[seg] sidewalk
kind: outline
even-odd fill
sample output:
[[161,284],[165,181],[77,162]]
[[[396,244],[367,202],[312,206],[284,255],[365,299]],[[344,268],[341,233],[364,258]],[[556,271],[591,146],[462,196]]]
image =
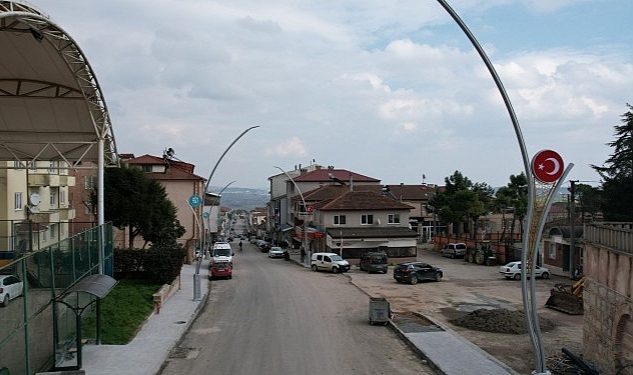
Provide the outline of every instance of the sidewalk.
[[193,276],[195,272],[196,264],[184,264],[181,273],[181,288],[163,304],[158,314],[155,312],[151,315],[133,340],[128,345],[86,345],[82,347],[82,370],[89,375],[153,375],[158,372],[171,351],[191,325],[208,293],[208,260],[204,259],[200,268],[201,300],[193,301]]

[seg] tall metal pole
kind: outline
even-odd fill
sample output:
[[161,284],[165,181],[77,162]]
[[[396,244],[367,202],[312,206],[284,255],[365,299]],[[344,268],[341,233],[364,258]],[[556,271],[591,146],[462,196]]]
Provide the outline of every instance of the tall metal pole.
[[[204,188],[203,195],[205,196],[214,173],[222,159],[233,145],[243,136],[248,132],[253,129],[260,126],[252,126],[243,131],[226,149],[222,154],[218,160],[213,168],[211,173],[205,185],[205,190]],[[202,257],[199,257],[196,267],[195,274],[193,275],[194,289],[194,300],[199,300],[200,298],[201,283],[200,280],[200,274],[199,274],[202,261]]]
[[[529,158],[518,120],[514,111],[508,95],[493,65],[483,49],[477,40],[460,17],[448,4],[445,0],[437,0],[440,5],[444,8],[458,25],[470,41],[482,59],[493,79],[501,95],[513,125],[521,153],[526,177],[528,185],[528,210],[524,227],[528,229],[533,219],[534,211],[535,194],[534,179],[532,175]],[[546,368],[544,353],[544,348],[541,341],[540,332],[538,325],[538,315],[534,313],[535,320],[531,318],[530,310],[536,311],[535,300],[529,301],[530,292],[527,287],[527,283],[523,279],[522,284],[523,303],[526,310],[526,321],[535,353],[536,370],[532,373],[535,375],[542,374],[551,374]],[[523,246],[522,269],[526,270],[527,256],[530,250],[530,244],[524,240]],[[534,287],[533,282],[534,278],[532,277],[531,287],[533,292]],[[530,233],[526,229],[524,233]]]
[[[304,250],[307,255],[306,263],[305,261],[306,266],[310,264],[311,251],[308,247],[307,226],[307,221],[304,216],[303,225],[303,244]],[[300,188],[298,186],[292,177],[284,170],[277,166],[273,166],[278,169],[287,176],[297,190],[299,194],[303,204],[304,210],[307,210],[307,206]],[[307,211],[304,211],[305,215],[307,215]]]

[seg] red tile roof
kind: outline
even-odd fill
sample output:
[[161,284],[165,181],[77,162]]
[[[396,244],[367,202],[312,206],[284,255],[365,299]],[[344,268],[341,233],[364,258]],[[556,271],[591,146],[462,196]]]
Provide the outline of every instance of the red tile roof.
[[170,159],[166,159],[147,154],[127,160],[124,160],[124,163],[132,165],[165,165],[167,170],[163,173],[147,173],[148,177],[158,180],[205,180],[204,178],[193,173],[195,166],[192,164]]

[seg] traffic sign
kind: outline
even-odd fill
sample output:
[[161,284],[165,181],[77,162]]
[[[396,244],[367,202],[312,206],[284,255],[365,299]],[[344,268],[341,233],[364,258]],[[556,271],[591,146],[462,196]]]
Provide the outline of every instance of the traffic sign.
[[195,195],[195,194],[191,196],[188,201],[190,205],[191,206],[195,208],[196,207],[200,206],[202,202],[202,198],[198,195]]
[[552,150],[541,150],[536,154],[532,160],[532,172],[537,179],[544,183],[552,183],[558,180],[562,175],[564,171],[564,166],[562,157],[556,152]]

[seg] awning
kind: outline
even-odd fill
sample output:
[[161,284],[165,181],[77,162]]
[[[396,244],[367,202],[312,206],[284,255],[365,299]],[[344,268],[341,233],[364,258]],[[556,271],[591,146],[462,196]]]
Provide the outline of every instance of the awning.
[[286,232],[291,230],[295,227],[294,226],[287,224],[283,224],[281,227],[280,231],[282,232]]
[[95,296],[100,299],[102,299],[107,295],[117,282],[115,279],[107,275],[101,274],[97,274],[93,275],[90,275],[82,279],[64,292],[55,299],[60,300],[72,292],[85,292]]

